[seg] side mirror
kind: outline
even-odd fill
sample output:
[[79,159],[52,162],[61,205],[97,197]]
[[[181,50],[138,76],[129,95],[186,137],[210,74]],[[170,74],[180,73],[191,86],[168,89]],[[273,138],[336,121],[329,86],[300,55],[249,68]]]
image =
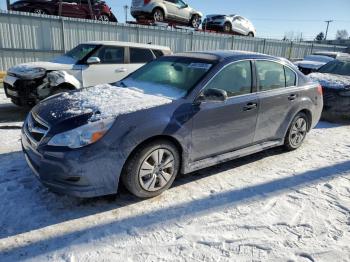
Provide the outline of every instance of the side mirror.
[[227,97],[227,92],[221,89],[217,89],[214,88],[210,89],[206,89],[202,94],[199,99],[201,101],[206,101],[219,102],[223,102],[227,100],[228,96]]
[[180,7],[182,8],[188,8],[190,6],[187,4],[185,4]]
[[87,60],[87,64],[91,65],[92,64],[97,64],[101,63],[101,62],[100,58],[96,57],[89,57]]

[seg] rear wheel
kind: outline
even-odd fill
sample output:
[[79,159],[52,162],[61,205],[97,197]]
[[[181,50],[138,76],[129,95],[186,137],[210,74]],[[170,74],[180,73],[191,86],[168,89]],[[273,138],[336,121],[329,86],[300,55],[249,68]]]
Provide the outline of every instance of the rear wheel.
[[195,29],[199,28],[200,24],[201,24],[201,20],[199,16],[197,15],[193,15],[190,22],[191,27],[195,28]]
[[161,9],[157,8],[153,11],[152,15],[154,22],[163,22],[164,20],[164,13]]
[[287,132],[284,145],[287,150],[291,151],[296,149],[300,147],[302,144],[307,134],[309,127],[309,122],[308,118],[305,113],[301,112],[296,115],[291,124]]
[[159,195],[170,187],[179,171],[180,163],[180,158],[178,150],[174,144],[165,140],[157,140],[142,146],[135,151],[127,162],[122,175],[122,181],[127,189],[136,196],[142,198],[149,198]]
[[224,32],[229,33],[232,31],[232,25],[230,23],[226,22],[224,25],[223,30]]
[[109,22],[110,20],[109,16],[105,14],[101,14],[100,16],[99,14],[98,20],[101,21],[105,22]]

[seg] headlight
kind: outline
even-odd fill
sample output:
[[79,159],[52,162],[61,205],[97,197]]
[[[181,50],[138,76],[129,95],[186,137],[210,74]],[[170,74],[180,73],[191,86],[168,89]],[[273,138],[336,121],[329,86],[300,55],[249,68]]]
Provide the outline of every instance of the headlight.
[[73,149],[83,147],[90,144],[94,143],[101,139],[107,132],[111,127],[115,120],[114,118],[108,118],[110,119],[105,119],[94,122],[89,123],[74,129],[58,134],[52,137],[48,143],[48,145],[53,146],[61,146],[68,147]]
[[34,79],[44,77],[46,73],[46,70],[43,68],[33,68],[26,66],[18,66],[11,68],[7,71],[10,73],[12,73],[20,76],[27,79]]

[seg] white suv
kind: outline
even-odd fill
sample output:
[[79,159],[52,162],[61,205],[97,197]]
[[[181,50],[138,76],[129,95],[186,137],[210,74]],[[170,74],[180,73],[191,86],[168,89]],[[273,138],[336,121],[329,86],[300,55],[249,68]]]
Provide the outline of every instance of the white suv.
[[171,50],[167,47],[145,44],[140,44],[125,42],[99,41],[101,42],[89,42],[81,44],[76,47],[62,56],[58,57],[51,62],[36,62],[18,65],[9,69],[4,80],[4,87],[6,95],[11,99],[14,104],[21,106],[30,106],[51,95],[62,92],[101,84],[117,82],[142,66],[146,63],[164,55],[171,54]]
[[256,34],[256,30],[253,24],[247,19],[241,16],[237,15],[207,15],[207,16],[204,20],[202,26],[203,29],[214,30],[218,30],[222,31],[226,33],[233,33],[241,35],[254,37]]
[[175,22],[179,24],[188,25],[194,28],[198,28],[200,26],[203,15],[201,12],[197,11],[189,6],[188,4],[181,0],[132,0],[131,13],[136,20],[140,20],[144,18],[149,18],[157,22],[165,22],[163,21]]

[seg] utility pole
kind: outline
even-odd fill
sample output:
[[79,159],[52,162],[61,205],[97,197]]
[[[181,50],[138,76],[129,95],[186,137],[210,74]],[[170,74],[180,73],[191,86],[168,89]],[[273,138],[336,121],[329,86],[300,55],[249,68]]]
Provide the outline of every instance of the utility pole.
[[325,36],[324,40],[328,39],[327,38],[329,26],[330,23],[334,21],[332,20],[328,20],[324,22],[328,23],[327,24]]
[[125,22],[129,21],[128,20],[128,12],[129,6],[127,5],[124,6],[125,16]]

